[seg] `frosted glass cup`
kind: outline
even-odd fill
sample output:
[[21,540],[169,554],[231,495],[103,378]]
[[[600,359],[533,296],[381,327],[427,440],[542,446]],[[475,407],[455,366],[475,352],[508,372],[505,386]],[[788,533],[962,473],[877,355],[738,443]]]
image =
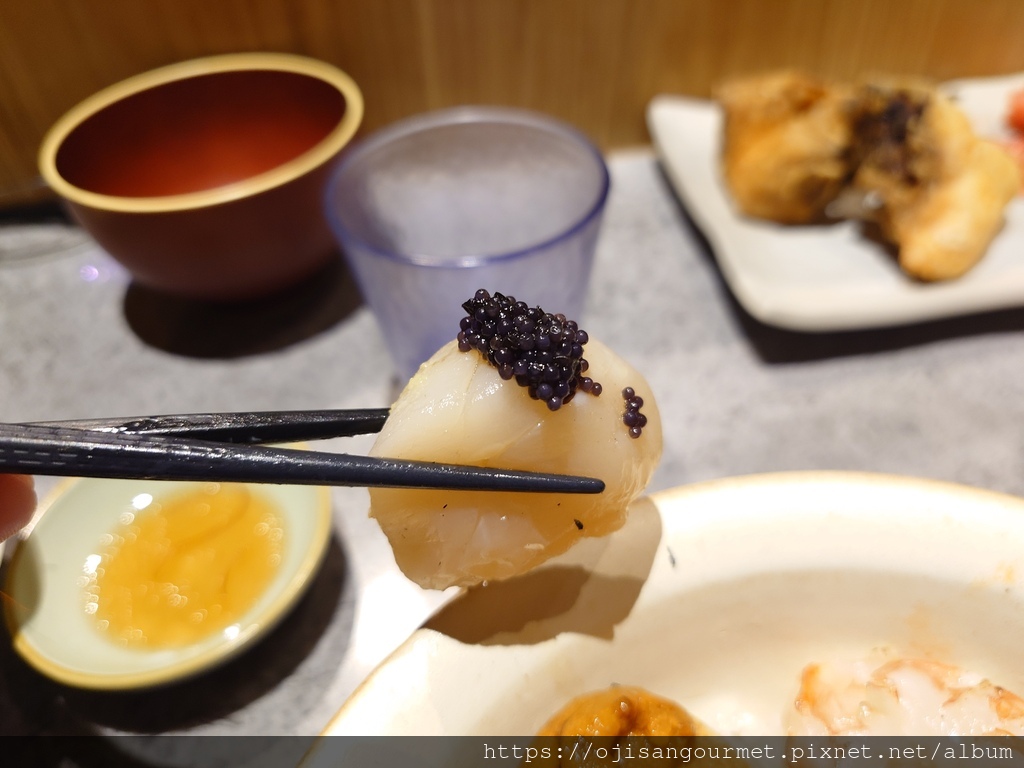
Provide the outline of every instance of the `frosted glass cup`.
[[424,114],[389,126],[352,147],[332,175],[325,194],[327,216],[366,301],[378,321],[400,377],[407,378],[441,346],[457,336],[463,303],[482,287],[579,320],[585,300],[597,237],[609,188],[609,172],[600,153],[584,135],[565,124],[545,116],[517,109],[465,107]]

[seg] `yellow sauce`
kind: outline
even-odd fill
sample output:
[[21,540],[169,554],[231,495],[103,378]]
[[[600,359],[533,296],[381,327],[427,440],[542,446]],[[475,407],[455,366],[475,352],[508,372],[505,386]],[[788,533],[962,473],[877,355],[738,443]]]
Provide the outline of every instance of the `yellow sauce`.
[[121,526],[103,539],[99,552],[86,561],[85,611],[94,617],[97,628],[122,645],[140,648],[180,647],[221,631],[238,632],[235,622],[254,604],[280,567],[283,544],[282,518],[272,502],[243,485],[210,483],[199,490],[158,502],[145,495],[135,498],[132,510],[121,515]]

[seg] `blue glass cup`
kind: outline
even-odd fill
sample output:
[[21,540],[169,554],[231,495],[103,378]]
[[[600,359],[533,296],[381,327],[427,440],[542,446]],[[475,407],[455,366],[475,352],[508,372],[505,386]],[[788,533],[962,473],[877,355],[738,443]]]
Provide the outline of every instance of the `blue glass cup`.
[[325,193],[326,214],[365,300],[377,320],[399,376],[406,380],[439,348],[456,337],[464,303],[480,288],[513,296],[529,304],[579,320],[583,312],[597,239],[610,184],[608,169],[600,152],[582,133],[550,117],[514,108],[463,107],[419,115],[386,127],[350,148],[334,171]]

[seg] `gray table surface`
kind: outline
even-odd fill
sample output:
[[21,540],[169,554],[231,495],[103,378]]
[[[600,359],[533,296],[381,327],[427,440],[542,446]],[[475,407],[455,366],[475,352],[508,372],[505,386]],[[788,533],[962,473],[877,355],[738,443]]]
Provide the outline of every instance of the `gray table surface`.
[[[657,395],[666,428],[665,454],[651,491],[723,476],[790,470],[845,469],[925,476],[1024,495],[1024,310],[877,331],[808,336],[769,328],[749,317],[732,299],[700,234],[693,228],[649,151],[640,149],[611,156],[613,186],[583,325],[642,369]],[[228,312],[167,299],[130,285],[123,271],[77,230],[56,224],[8,224],[0,227],[0,420],[16,421],[177,412],[385,406],[396,391],[373,319],[341,273],[279,300]],[[317,734],[364,677],[448,595],[421,591],[402,577],[377,526],[367,518],[367,494],[363,489],[335,489],[333,493],[335,532],[326,562],[306,597],[283,625],[242,657],[206,675],[157,691],[116,694],[82,693],[48,682],[17,659],[5,634],[0,642],[0,733],[84,733]],[[366,451],[372,437],[327,444],[327,450]],[[40,478],[43,494],[54,484]]]

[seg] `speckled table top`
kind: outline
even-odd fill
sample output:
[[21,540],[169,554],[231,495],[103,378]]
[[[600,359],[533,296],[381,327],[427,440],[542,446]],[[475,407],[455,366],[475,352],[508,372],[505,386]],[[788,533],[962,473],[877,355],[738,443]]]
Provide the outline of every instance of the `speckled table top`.
[[[732,299],[716,268],[713,256],[681,208],[650,151],[638,150],[611,156],[613,187],[599,248],[584,326],[642,369],[657,395],[666,426],[666,453],[651,490],[719,477],[781,470],[846,469],[925,476],[1024,495],[1024,311],[1017,310],[888,330],[810,336],[770,328],[749,317]],[[50,223],[33,228],[0,226],[0,421],[206,411],[364,407],[387,406],[396,391],[373,319],[339,269],[333,278],[261,306],[225,311],[174,301],[132,285],[112,260],[73,228]],[[398,572],[382,534],[368,517],[365,489],[333,490],[335,532],[326,561],[308,594],[284,624],[246,654],[213,672],[158,691],[100,695],[63,688],[39,676],[15,656],[5,635],[0,643],[0,733],[86,733],[317,734],[364,677],[447,596],[415,588]],[[373,438],[346,440],[341,451],[365,451]],[[40,478],[43,494],[54,484]]]

